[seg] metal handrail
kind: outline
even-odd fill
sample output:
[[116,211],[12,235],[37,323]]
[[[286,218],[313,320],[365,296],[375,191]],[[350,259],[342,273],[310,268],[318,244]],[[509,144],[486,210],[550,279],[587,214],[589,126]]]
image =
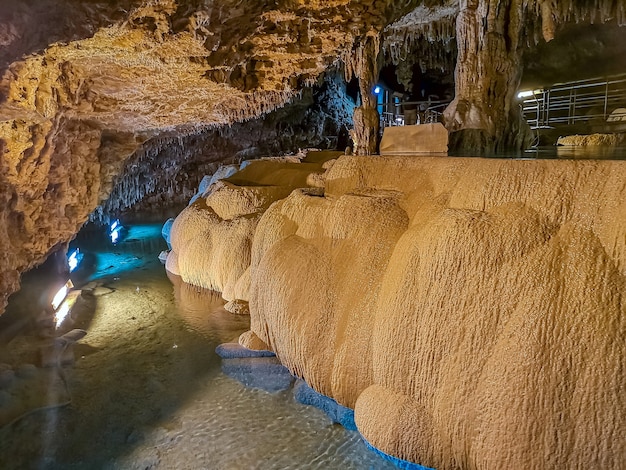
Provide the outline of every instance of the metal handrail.
[[524,93],[532,93],[520,102],[521,109],[529,125],[534,129],[552,127],[556,125],[584,123],[606,121],[613,110],[620,107],[626,107],[626,73],[613,76],[561,83]]
[[421,101],[401,101],[397,103],[386,103],[378,104],[378,108],[380,116],[380,127],[403,126],[409,124],[432,123],[441,121],[441,116],[444,110],[449,104],[449,100],[425,100]]

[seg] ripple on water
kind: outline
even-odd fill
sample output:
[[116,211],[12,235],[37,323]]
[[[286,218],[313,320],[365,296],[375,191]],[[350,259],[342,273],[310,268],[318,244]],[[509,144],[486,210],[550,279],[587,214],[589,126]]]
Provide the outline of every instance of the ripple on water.
[[[141,253],[145,263],[141,269],[121,272],[105,281],[113,290],[106,296],[94,297],[95,311],[79,325],[89,331],[80,346],[92,352],[79,357],[73,369],[69,370],[72,405],[50,412],[36,413],[0,432],[0,466],[4,469],[40,468],[51,469],[208,469],[212,470],[275,469],[391,469],[395,467],[367,449],[358,434],[333,424],[322,411],[295,402],[292,388],[274,393],[247,387],[222,373],[221,362],[214,351],[217,344],[233,341],[249,327],[249,318],[226,312],[219,294],[182,285],[172,287],[159,263],[150,262],[159,254]],[[123,243],[115,249],[124,252],[130,248]],[[157,242],[140,245],[159,247]]]

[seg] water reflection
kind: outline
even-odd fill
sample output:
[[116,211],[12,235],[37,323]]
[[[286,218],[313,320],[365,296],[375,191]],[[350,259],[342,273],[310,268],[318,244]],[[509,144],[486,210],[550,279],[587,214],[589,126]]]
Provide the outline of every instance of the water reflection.
[[[233,340],[248,327],[249,317],[227,313],[218,294],[186,285],[176,278],[168,279],[157,257],[162,247],[159,224],[143,232],[147,237],[133,236],[132,226],[128,238],[113,248],[104,237],[100,243],[96,233],[80,247],[96,259],[93,265],[104,267],[85,276],[100,279],[88,288],[83,300],[88,303],[83,313],[76,315],[75,326],[87,330],[87,336],[76,345],[76,363],[62,369],[66,375],[71,404],[54,410],[33,412],[16,422],[0,428],[0,467],[4,470],[31,468],[46,469],[143,469],[148,468],[269,469],[390,469],[394,467],[368,450],[358,434],[334,425],[322,411],[295,402],[291,389],[269,393],[259,388],[249,388],[221,373],[223,364],[215,353],[216,344]],[[242,363],[236,367],[244,379],[259,384]],[[36,394],[48,403],[54,388],[48,386]],[[19,340],[31,344],[33,338],[21,337],[10,342],[13,353]],[[137,264],[127,263],[118,267],[118,261],[135,260]],[[16,396],[21,388],[14,388]]]
[[72,275],[75,284],[80,284],[99,279],[116,277],[134,270],[145,269],[147,264],[154,260],[154,253],[158,253],[167,247],[160,233],[160,224],[127,225],[124,237],[118,242],[113,244],[108,236],[108,228],[91,225],[86,226],[78,235],[71,245],[71,249],[78,248],[85,254],[83,261],[79,267]]
[[506,159],[586,159],[619,160],[626,160],[626,146],[560,146],[552,145],[550,146],[540,146],[534,147],[524,150],[490,153],[483,155],[473,154],[469,154],[459,151],[450,151],[448,155],[458,157],[465,157]]
[[614,160],[623,159],[626,157],[626,149],[621,147],[605,146],[556,146],[556,157],[562,159],[610,159]]
[[173,286],[177,312],[189,327],[216,343],[236,342],[240,334],[249,329],[250,323],[249,315],[235,315],[227,311],[223,307],[225,303],[220,293],[188,284],[182,281],[182,278],[168,272],[167,275]]
[[626,147],[618,146],[544,146],[526,150],[523,155],[528,158],[545,159],[582,159],[621,160],[626,160]]

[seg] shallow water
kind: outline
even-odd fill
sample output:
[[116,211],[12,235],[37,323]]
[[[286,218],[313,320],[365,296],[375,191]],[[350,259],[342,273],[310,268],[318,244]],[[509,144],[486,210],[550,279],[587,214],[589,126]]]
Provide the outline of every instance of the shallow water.
[[[77,242],[86,254],[86,265],[76,278],[77,285],[91,281],[90,289],[73,313],[72,324],[63,324],[62,329],[83,328],[89,332],[75,347],[76,364],[63,368],[70,404],[45,411],[34,411],[14,423],[0,428],[0,468],[5,469],[313,469],[383,469],[395,467],[367,449],[359,435],[334,424],[318,409],[296,403],[291,389],[276,393],[246,387],[221,371],[221,361],[213,351],[218,344],[236,339],[249,325],[249,317],[233,315],[223,309],[223,300],[214,293],[186,285],[172,285],[157,257],[164,244],[160,237],[160,225],[132,226],[124,241],[114,247],[96,232],[79,236]],[[32,357],[18,355],[40,340],[23,333],[13,340],[1,361],[26,362]]]

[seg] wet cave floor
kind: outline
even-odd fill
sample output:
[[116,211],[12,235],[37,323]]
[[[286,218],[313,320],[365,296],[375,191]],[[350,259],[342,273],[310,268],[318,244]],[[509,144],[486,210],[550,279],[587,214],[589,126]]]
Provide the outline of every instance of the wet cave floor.
[[[88,334],[74,346],[75,364],[57,368],[37,368],[36,376],[45,382],[39,397],[30,402],[24,400],[24,416],[11,423],[0,423],[0,469],[386,469],[395,467],[367,449],[359,434],[332,423],[321,410],[295,402],[292,388],[273,393],[246,386],[222,372],[222,361],[214,352],[218,344],[235,340],[249,325],[249,317],[233,315],[222,308],[224,303],[219,294],[170,281],[157,257],[163,246],[159,225],[132,225],[125,238],[115,246],[99,242],[82,249],[94,269],[83,281],[85,289],[65,329],[83,328]],[[26,333],[11,340],[0,356],[0,362],[28,362],[29,349],[37,340]],[[20,381],[29,382],[18,373],[10,393],[3,391],[5,398],[19,401]]]

